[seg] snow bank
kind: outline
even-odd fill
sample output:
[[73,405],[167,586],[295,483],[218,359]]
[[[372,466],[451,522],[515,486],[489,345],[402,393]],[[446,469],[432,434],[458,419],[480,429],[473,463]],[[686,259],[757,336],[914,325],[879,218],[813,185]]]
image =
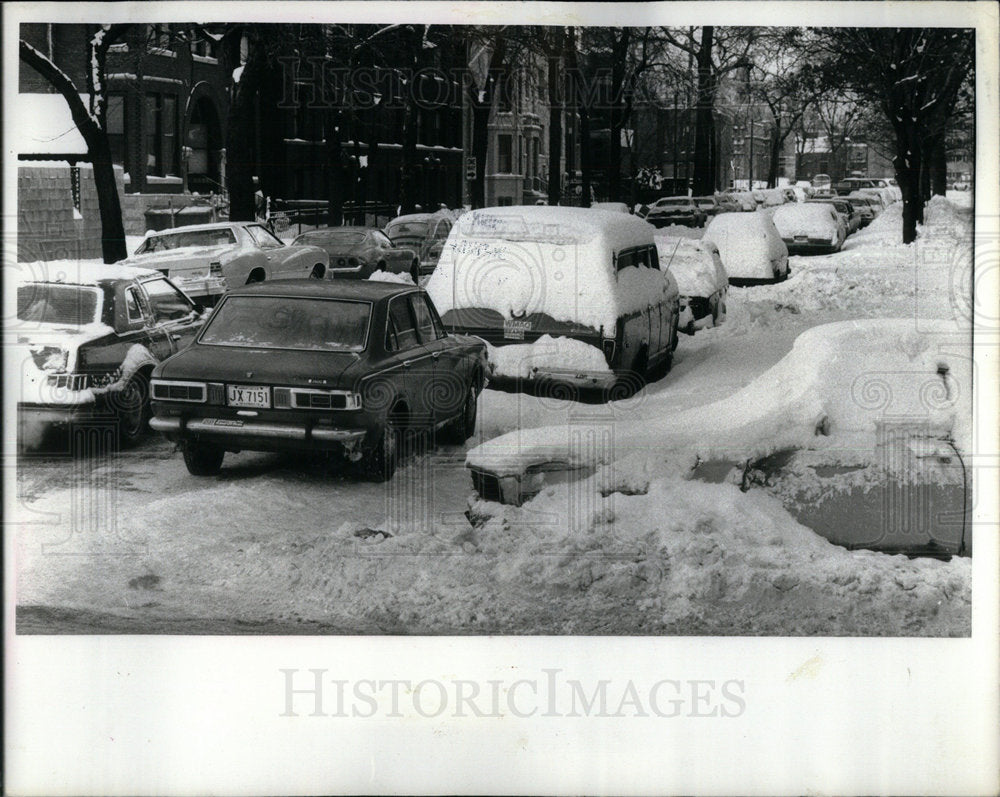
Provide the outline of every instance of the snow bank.
[[371,281],[377,281],[411,285],[415,284],[410,274],[406,273],[395,273],[382,270],[376,270],[367,278]]
[[590,374],[611,374],[610,369],[602,352],[594,346],[575,339],[545,335],[530,344],[514,344],[497,347],[487,344],[487,355],[495,375],[513,378],[528,378],[534,370],[549,372],[553,370],[570,370]]
[[971,451],[971,353],[967,339],[956,339],[952,324],[923,322],[918,329],[912,319],[881,319],[869,321],[848,321],[814,327],[800,335],[788,356],[748,385],[725,399],[656,419],[615,422],[613,444],[599,449],[575,445],[581,430],[579,425],[514,431],[481,444],[467,453],[466,466],[502,476],[523,474],[532,468],[556,461],[572,468],[591,468],[640,451],[660,461],[758,458],[785,448],[847,448],[862,461],[875,450],[876,423],[884,417],[917,419],[943,434],[951,434],[960,450]]
[[618,317],[656,302],[669,294],[670,285],[659,270],[631,267],[615,272],[613,256],[624,249],[652,245],[654,228],[643,220],[624,214],[589,209],[540,206],[491,208],[465,213],[451,231],[438,264],[426,287],[441,315],[454,308],[478,308],[494,310],[506,319],[539,312],[559,321],[570,321],[597,329],[614,329]]

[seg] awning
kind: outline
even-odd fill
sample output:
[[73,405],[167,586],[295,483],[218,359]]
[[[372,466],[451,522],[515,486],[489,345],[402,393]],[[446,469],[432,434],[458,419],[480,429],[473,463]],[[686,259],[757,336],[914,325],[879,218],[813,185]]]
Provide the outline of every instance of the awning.
[[[41,94],[19,93],[16,102],[16,120],[13,139],[8,151],[13,150],[21,160],[39,159],[50,160],[59,159],[88,160],[88,149],[83,137],[73,121],[68,103],[61,94]],[[88,95],[80,95],[86,106],[89,102]]]

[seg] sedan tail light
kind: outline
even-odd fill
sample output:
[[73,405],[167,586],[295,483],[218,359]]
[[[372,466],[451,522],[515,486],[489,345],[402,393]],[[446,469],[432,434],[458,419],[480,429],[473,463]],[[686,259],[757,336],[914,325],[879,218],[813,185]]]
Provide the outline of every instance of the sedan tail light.
[[614,339],[605,338],[602,342],[603,353],[609,366],[611,365],[614,358],[616,347],[616,343]]

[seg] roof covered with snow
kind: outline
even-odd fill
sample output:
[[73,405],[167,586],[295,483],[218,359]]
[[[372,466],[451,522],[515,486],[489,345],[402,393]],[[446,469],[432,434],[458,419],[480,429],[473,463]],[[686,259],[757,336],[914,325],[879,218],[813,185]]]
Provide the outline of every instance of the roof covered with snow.
[[68,284],[95,285],[101,282],[128,280],[161,275],[157,270],[117,264],[106,264],[98,260],[59,260],[33,263],[19,264],[20,271],[16,278],[18,283],[39,282],[55,282]]
[[[87,156],[88,149],[83,137],[73,121],[67,100],[60,94],[42,94],[20,93],[16,95],[15,113],[14,140],[8,145],[8,149],[22,155],[72,155]],[[80,95],[85,105],[89,103],[88,95]]]
[[442,315],[454,308],[492,309],[505,318],[518,318],[525,314],[543,313],[556,320],[573,322],[596,329],[614,329],[618,316],[643,308],[671,294],[670,281],[657,269],[632,266],[616,272],[615,255],[625,249],[654,245],[654,228],[643,220],[625,214],[591,209],[536,206],[484,209],[467,213],[452,228],[438,264],[425,289]]

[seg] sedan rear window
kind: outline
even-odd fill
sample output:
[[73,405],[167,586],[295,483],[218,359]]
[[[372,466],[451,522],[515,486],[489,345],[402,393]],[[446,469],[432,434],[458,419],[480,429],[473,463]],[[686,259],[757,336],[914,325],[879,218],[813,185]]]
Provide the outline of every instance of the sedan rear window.
[[425,222],[402,222],[397,224],[390,224],[386,229],[387,235],[391,238],[399,236],[411,236],[426,237],[428,230],[428,224]]
[[230,228],[189,231],[158,235],[147,237],[137,250],[136,254],[167,251],[184,247],[209,247],[229,245],[234,245],[236,241],[234,234]]
[[325,230],[306,233],[299,236],[294,240],[293,244],[302,244],[321,245],[326,244],[355,245],[363,243],[366,237],[366,232],[332,230]]
[[231,296],[226,298],[208,323],[198,340],[201,344],[258,348],[333,351],[359,351],[365,348],[371,310],[368,302],[297,297],[253,296]]
[[17,287],[17,319],[24,321],[81,326],[96,322],[99,295],[97,288],[78,286],[43,283],[29,283]]

